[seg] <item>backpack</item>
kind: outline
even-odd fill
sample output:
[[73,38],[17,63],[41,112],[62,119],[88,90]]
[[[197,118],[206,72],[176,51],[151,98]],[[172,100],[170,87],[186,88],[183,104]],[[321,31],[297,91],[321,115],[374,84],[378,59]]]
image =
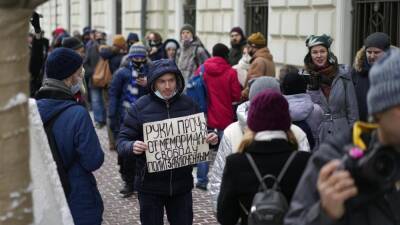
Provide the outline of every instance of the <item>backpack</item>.
[[207,90],[206,85],[204,80],[204,76],[205,68],[203,63],[200,67],[200,71],[199,75],[195,76],[192,77],[188,82],[188,84],[186,90],[186,94],[190,97],[191,97],[194,102],[198,103],[201,112],[207,113]]
[[315,143],[315,142],[312,131],[310,127],[306,121],[304,120],[300,120],[302,121],[292,121],[293,124],[299,127],[303,130],[307,137],[308,143],[309,141],[310,149],[312,150],[314,149]]
[[109,60],[105,60],[101,58],[100,57],[99,61],[96,66],[93,75],[92,80],[95,87],[103,88],[107,87],[110,83],[112,79],[112,75],[109,64]]
[[[288,168],[295,157],[297,151],[294,151],[290,156],[284,165],[277,179],[273,174],[268,174],[262,177],[253,159],[250,154],[246,153],[245,154],[258,179],[260,183],[259,190],[253,198],[252,204],[249,212],[245,209],[243,205],[241,204],[243,210],[248,216],[248,225],[283,225],[285,215],[289,208],[287,200],[285,196],[281,192],[279,185]],[[271,189],[264,182],[268,180],[273,181]]]

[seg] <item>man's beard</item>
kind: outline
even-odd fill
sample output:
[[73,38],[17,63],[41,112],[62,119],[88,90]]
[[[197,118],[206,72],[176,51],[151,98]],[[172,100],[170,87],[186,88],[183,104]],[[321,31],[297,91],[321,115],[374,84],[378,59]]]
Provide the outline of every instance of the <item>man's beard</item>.
[[239,48],[241,46],[240,41],[231,41],[231,46],[234,48]]

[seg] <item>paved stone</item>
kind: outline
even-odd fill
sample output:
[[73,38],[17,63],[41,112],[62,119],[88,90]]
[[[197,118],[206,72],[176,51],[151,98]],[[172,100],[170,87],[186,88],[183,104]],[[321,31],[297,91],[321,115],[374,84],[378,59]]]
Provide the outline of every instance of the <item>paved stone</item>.
[[[98,135],[105,155],[105,160],[102,166],[95,174],[98,184],[98,186],[104,202],[103,225],[125,225],[140,224],[139,211],[139,204],[136,195],[129,198],[122,198],[118,191],[122,188],[122,181],[118,172],[117,157],[117,152],[109,150],[106,128],[105,127],[101,129],[96,129]],[[211,200],[207,192],[195,188],[193,191],[193,204],[194,216],[193,225],[211,225],[218,224],[212,211]],[[166,217],[164,217],[165,224],[168,224]]]

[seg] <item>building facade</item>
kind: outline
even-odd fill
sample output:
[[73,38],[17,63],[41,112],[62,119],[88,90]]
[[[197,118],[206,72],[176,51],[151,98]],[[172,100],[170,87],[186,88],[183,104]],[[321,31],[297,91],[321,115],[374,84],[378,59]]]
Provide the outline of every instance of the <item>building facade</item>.
[[303,65],[303,59],[306,53],[305,40],[308,35],[325,33],[332,36],[334,40],[332,50],[337,56],[340,63],[351,63],[355,50],[362,46],[362,39],[373,31],[382,31],[390,33],[393,44],[399,44],[400,38],[400,0],[268,0],[106,0],[51,0],[37,8],[43,16],[42,23],[48,37],[56,27],[60,26],[71,32],[80,31],[86,26],[106,32],[110,38],[117,33],[126,35],[130,32],[136,32],[143,38],[148,31],[152,30],[160,32],[164,39],[171,38],[179,39],[179,34],[181,26],[186,23],[192,24],[195,28],[198,35],[209,51],[215,43],[220,42],[229,45],[229,32],[232,27],[240,25],[248,34],[259,30],[268,38],[268,45],[278,67],[284,64]]

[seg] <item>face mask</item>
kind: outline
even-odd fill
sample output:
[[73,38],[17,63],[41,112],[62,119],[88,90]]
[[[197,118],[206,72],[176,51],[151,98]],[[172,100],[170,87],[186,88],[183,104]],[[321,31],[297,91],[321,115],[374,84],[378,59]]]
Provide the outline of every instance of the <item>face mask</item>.
[[82,84],[82,80],[80,78],[79,80],[76,84],[72,85],[70,89],[73,95],[75,95],[78,91],[79,93]]
[[176,95],[177,91],[174,92],[171,96],[167,97],[162,96],[162,95],[158,90],[154,92],[156,96],[160,98],[161,99],[165,100],[169,100],[170,99]]
[[150,40],[149,43],[150,48],[151,47],[157,46],[160,44],[156,41]]
[[249,63],[251,59],[251,56],[247,53],[248,54],[243,54],[243,56],[242,57],[244,62]]
[[140,68],[145,62],[146,61],[132,61],[132,65],[136,68]]

